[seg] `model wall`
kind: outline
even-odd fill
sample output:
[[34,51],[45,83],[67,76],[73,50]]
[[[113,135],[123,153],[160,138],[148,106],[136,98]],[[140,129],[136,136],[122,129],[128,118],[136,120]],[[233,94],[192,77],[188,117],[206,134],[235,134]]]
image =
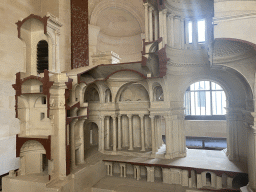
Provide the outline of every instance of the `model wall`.
[[[143,1],[131,0],[127,1],[121,0],[109,1],[111,0],[105,0],[101,1],[97,0],[89,0],[88,4],[89,18],[89,53],[90,57],[101,52],[112,51],[116,53],[120,56],[122,63],[140,61],[142,56],[141,54],[142,48],[142,40],[144,37],[144,12]],[[90,59],[90,65],[93,65],[91,57]]]
[[222,137],[226,138],[227,136],[226,122],[225,120],[221,121],[206,121],[186,120],[184,124],[185,126],[185,136],[200,137]]
[[25,58],[25,45],[18,37],[17,25],[15,23],[27,17],[31,14],[35,14],[44,17],[48,12],[53,15],[60,18],[59,20],[63,25],[61,29],[60,47],[61,71],[65,71],[70,69],[70,49],[65,47],[70,47],[70,16],[69,12],[70,0],[46,0],[42,1],[26,0],[0,0],[0,13],[1,17],[0,26],[0,67],[1,65],[0,74],[0,122],[1,120],[0,129],[0,175],[7,173],[9,170],[16,169],[19,167],[15,151],[16,136],[20,131],[19,120],[15,118],[15,92],[11,85],[15,83],[15,74],[18,72],[25,72],[26,67]]

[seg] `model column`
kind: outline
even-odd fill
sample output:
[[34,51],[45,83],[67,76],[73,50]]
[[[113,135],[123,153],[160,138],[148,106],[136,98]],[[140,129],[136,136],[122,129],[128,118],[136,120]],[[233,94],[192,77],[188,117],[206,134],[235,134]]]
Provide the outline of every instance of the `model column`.
[[71,163],[72,169],[74,169],[76,165],[75,162],[76,162],[75,153],[75,126],[77,122],[77,119],[76,119],[72,121],[70,126],[71,130],[70,129],[71,133]]
[[145,133],[144,129],[145,131],[144,124],[144,115],[140,114],[142,115],[139,115],[141,122],[141,148],[142,146],[141,151],[145,151],[145,135],[144,131]]
[[78,123],[79,127],[79,133],[81,140],[82,145],[79,147],[79,157],[78,162],[81,163],[79,164],[84,163],[84,144],[83,146],[84,142],[84,128],[83,124],[84,126],[85,119],[81,119],[80,121],[79,119],[79,125]]
[[167,14],[167,9],[165,9],[162,11],[163,15],[163,45],[164,47],[166,43],[167,45],[167,18],[166,20]]
[[155,116],[153,115],[148,116],[150,117],[151,121],[151,132],[152,136],[151,134],[152,140],[152,154],[153,156],[156,152],[155,137],[155,123],[154,119],[155,121]]
[[171,155],[173,151],[172,146],[173,148],[172,143],[172,139],[173,141],[172,134],[172,129],[173,129],[171,116],[172,115],[168,114],[166,116],[165,114],[166,128],[166,153],[165,158],[169,158],[173,157]]
[[110,143],[110,118],[108,115],[106,118],[106,149],[110,149],[109,145]]
[[116,152],[116,115],[113,115],[111,116],[113,120],[113,151]]
[[172,14],[168,16],[167,18],[167,22],[168,30],[169,28],[170,32],[168,32],[167,39],[168,37],[167,44],[173,48],[174,46],[174,14],[173,16]]
[[152,21],[153,17],[153,9],[154,11],[153,7],[150,6],[149,9],[149,40],[150,42],[153,41],[153,19]]
[[127,150],[133,150],[133,135],[132,128],[133,130],[132,125],[132,115],[128,114],[130,115],[127,115],[127,116],[129,120],[129,149]]
[[[162,11],[159,11],[159,37],[162,37],[163,38],[163,18],[162,20],[163,16]],[[162,40],[159,44],[159,50],[163,48],[163,39]]]
[[104,122],[105,116],[101,115],[100,118],[100,126],[101,126],[99,138],[99,151],[103,152],[104,150],[104,145],[105,141],[104,134]]
[[149,40],[149,14],[148,10],[149,8],[149,4],[147,3],[142,4],[144,5],[145,11],[145,41],[148,42]]
[[159,29],[158,20],[158,13],[156,9],[154,12],[154,21],[155,19],[154,23],[155,21],[154,26],[154,33],[155,31],[154,36],[155,34],[154,40],[157,40],[158,38],[158,27]]
[[226,116],[227,120],[227,130],[228,134],[227,145],[227,150],[228,158],[231,160],[239,161],[239,147],[238,143],[239,138],[238,131],[239,128],[243,127],[242,116],[241,110],[232,108],[227,108],[227,112]]
[[121,117],[123,116],[119,115],[118,116],[118,150],[121,150]]

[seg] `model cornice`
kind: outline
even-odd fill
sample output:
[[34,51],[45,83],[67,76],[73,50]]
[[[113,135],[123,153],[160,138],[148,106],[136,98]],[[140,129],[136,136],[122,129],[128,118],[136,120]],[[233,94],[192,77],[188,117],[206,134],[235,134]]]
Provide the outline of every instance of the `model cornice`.
[[[223,21],[229,21],[241,19],[253,18],[256,17],[256,12],[254,11],[245,11],[247,12],[241,11],[235,11],[237,12],[224,12],[224,14],[221,11],[221,15],[223,15],[225,16],[215,17],[213,18],[213,22],[216,23]],[[227,14],[229,13],[229,15]],[[248,13],[249,12],[251,13]]]

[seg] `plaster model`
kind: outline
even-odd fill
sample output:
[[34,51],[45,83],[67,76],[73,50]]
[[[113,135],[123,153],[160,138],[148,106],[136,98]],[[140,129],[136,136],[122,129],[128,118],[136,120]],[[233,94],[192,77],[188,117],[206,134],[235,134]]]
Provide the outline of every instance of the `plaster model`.
[[[256,174],[254,112],[256,59],[255,45],[256,41],[252,35],[256,29],[247,23],[254,23],[256,5],[254,1],[235,1],[237,7],[231,5],[231,1],[195,0],[146,0],[142,1],[134,0],[89,0],[85,7],[89,8],[88,13],[83,10],[83,2],[77,8],[71,0],[71,7],[62,0],[41,2],[41,14],[30,14],[16,18],[18,40],[22,45],[24,70],[16,71],[16,79],[12,86],[15,91],[15,109],[16,117],[19,121],[19,131],[16,136],[16,156],[19,162],[19,169],[10,171],[8,176],[3,178],[3,192],[26,191],[74,191],[78,192],[104,190],[123,191],[119,188],[100,184],[110,177],[126,180],[133,178],[141,187],[141,191],[148,191],[144,182],[161,186],[156,190],[162,191],[161,187],[178,185],[176,191],[202,191],[206,190],[229,191],[237,191],[241,187],[241,191],[256,191]],[[213,81],[222,87],[226,95],[226,120],[210,121],[193,121],[185,120],[184,96],[190,85],[200,81]],[[185,136],[227,137],[227,149],[220,152],[203,152],[187,149]],[[204,41],[200,43],[198,26],[198,20],[204,20],[205,24]],[[238,181],[248,175],[250,183],[246,186],[236,185]],[[249,26],[251,32],[241,30]],[[71,26],[69,19],[70,13],[73,19]],[[72,61],[72,69],[66,66]],[[90,21],[83,26],[85,18]],[[189,32],[189,22],[193,27]],[[205,159],[211,156],[207,164]],[[70,39],[70,28],[73,39]]]

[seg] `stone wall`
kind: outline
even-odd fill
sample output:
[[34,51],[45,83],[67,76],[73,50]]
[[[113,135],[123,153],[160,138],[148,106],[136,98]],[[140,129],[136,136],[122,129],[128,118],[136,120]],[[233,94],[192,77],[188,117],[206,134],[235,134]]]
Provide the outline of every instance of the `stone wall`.
[[193,120],[186,120],[184,124],[185,126],[185,136],[200,137],[222,137],[226,138],[227,136],[226,122],[225,120],[221,121],[203,121],[197,120],[199,121]]

